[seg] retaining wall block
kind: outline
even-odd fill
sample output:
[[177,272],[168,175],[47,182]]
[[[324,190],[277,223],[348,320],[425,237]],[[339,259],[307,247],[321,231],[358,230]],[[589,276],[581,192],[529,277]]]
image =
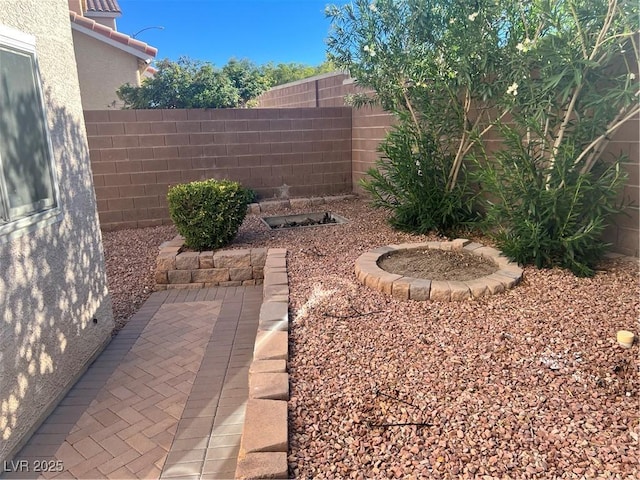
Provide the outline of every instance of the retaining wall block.
[[474,279],[463,282],[468,286],[470,293],[473,298],[478,298],[488,295],[489,291],[487,284],[483,281],[478,279]]
[[472,295],[469,287],[466,283],[459,281],[449,281],[450,295],[451,300],[455,301],[466,300],[470,299]]
[[195,270],[199,268],[199,252],[182,252],[175,257],[175,268],[178,270]]
[[290,199],[290,204],[292,208],[307,208],[311,206],[311,200],[308,198],[296,198],[294,199]]
[[471,242],[464,246],[463,249],[471,252],[479,248],[482,248],[483,246],[482,244],[474,242]]
[[262,372],[251,374],[249,378],[249,398],[279,400],[289,400],[289,374],[280,372]]
[[382,291],[387,294],[392,294],[393,286],[394,282],[402,277],[401,275],[388,273],[384,273],[379,277],[378,288]]
[[392,289],[392,297],[402,300],[408,300],[410,292],[410,285],[415,279],[408,277],[401,277],[401,278],[393,282]]
[[213,251],[204,251],[199,253],[199,268],[202,269],[207,269],[212,268],[214,267],[213,256]]
[[264,302],[260,308],[259,319],[260,322],[267,321],[265,322],[279,321],[283,321],[288,322],[288,304],[284,302]]
[[162,270],[167,271],[176,269],[175,259],[176,259],[175,253],[163,252],[158,255],[156,264],[158,270]]
[[275,360],[280,359],[288,361],[288,332],[284,331],[264,331],[260,330],[257,334],[254,349],[254,360]]
[[235,479],[240,480],[275,479],[284,479],[288,478],[288,464],[286,452],[257,452],[245,454],[239,457],[235,474]]
[[486,276],[479,279],[479,280],[485,283],[490,293],[493,294],[500,293],[505,291],[505,287],[502,282],[498,279],[493,278],[490,276]]
[[287,402],[279,400],[249,399],[246,408],[244,425],[240,450],[240,455],[258,452],[288,452],[288,445]]
[[276,360],[254,360],[251,364],[249,368],[249,374],[250,376],[255,373],[281,373],[286,372],[287,365],[285,360],[278,359]]
[[214,268],[226,268],[249,267],[251,266],[251,257],[250,250],[244,249],[239,250],[226,250],[215,252],[213,256],[214,264]]
[[222,268],[211,268],[207,269],[200,269],[191,271],[192,277],[193,282],[199,282],[218,283],[223,282],[231,280],[229,274],[230,269]]
[[230,280],[234,281],[241,281],[248,280],[252,279],[253,274],[253,270],[251,266],[247,267],[229,268],[229,276]]
[[250,251],[250,262],[252,267],[264,267],[266,262],[267,254],[267,248],[251,248]]
[[256,279],[263,279],[264,277],[264,267],[256,267],[254,266],[252,267],[253,271],[253,278]]
[[430,298],[431,280],[423,279],[416,279],[410,284],[409,293],[409,300],[425,301]]
[[451,294],[448,282],[446,281],[432,281],[431,285],[430,294],[430,300],[443,301],[449,301],[451,298]]
[[190,283],[192,279],[191,274],[191,270],[172,270],[168,272],[168,282],[171,284],[186,284]]
[[168,282],[168,278],[167,271],[163,270],[156,270],[155,275],[155,283],[158,284],[167,284]]
[[466,239],[459,238],[457,239],[456,239],[451,242],[452,244],[453,250],[460,250],[466,246],[466,245],[471,243],[470,240]]
[[500,251],[492,247],[488,247],[484,246],[479,248],[474,251],[474,254],[483,256],[485,258],[490,259],[497,262],[499,257],[502,256],[501,253]]
[[509,276],[498,274],[500,273],[496,272],[488,276],[488,278],[494,279],[500,282],[506,289],[511,288],[517,284],[517,280],[516,279]]
[[267,278],[265,278],[265,285],[288,285],[288,281],[287,274],[285,273],[271,273],[273,274],[269,274]]

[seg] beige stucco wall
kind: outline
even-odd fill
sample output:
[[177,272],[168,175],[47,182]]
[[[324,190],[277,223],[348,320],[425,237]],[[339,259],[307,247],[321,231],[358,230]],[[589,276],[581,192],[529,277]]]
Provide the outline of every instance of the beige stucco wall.
[[82,33],[74,30],[73,36],[83,108],[86,110],[114,108],[119,109],[122,105],[115,92],[121,85],[128,83],[135,85],[140,85],[140,77],[137,57]]
[[61,217],[59,221],[13,239],[0,238],[0,464],[13,455],[107,342],[114,325],[105,272],[100,230],[98,224],[87,143],[73,50],[67,0],[3,0],[0,12],[0,24],[34,35],[41,75],[60,193]]

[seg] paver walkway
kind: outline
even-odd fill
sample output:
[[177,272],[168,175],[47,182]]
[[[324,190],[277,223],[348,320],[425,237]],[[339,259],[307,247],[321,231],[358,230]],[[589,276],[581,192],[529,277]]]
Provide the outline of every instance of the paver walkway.
[[[173,290],[154,293],[81,378],[8,466],[15,471],[6,473],[2,478],[71,478],[86,479],[179,478],[226,479],[234,476],[248,393],[248,371],[252,357],[262,296],[262,286],[249,287],[219,287],[197,290]],[[33,471],[36,466],[48,465],[54,471],[38,473]]]

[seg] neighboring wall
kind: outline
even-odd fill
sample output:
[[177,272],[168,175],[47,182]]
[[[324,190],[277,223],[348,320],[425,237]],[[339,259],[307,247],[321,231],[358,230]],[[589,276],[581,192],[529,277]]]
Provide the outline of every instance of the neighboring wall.
[[607,147],[604,154],[605,159],[622,155],[626,155],[626,161],[622,163],[622,168],[628,175],[628,180],[621,195],[620,200],[629,205],[623,213],[614,217],[615,223],[606,230],[604,238],[613,245],[613,250],[627,255],[640,256],[640,250],[640,129],[640,116],[636,118],[628,122],[616,133],[612,136],[611,141]]
[[[640,252],[640,187],[639,173],[640,159],[640,122],[637,118],[629,122],[614,135],[605,152],[604,157],[623,154],[629,158],[621,165],[628,174],[629,179],[620,200],[634,203],[625,209],[625,213],[617,216],[613,219],[615,223],[606,230],[605,240],[612,243],[615,251],[629,255],[638,256]],[[351,78],[344,73],[336,72],[276,87],[263,94],[259,99],[259,107],[283,107],[292,108],[308,106],[344,105],[344,95],[353,94],[357,88]],[[368,169],[374,166],[378,157],[377,146],[393,123],[393,117],[377,108],[366,107],[352,110],[352,176],[354,192],[363,193],[358,184],[359,180],[365,176]]]
[[124,103],[116,96],[116,91],[122,84],[129,83],[136,86],[140,84],[139,61],[137,57],[91,37],[81,32],[73,30],[73,40],[78,63],[82,68],[78,69],[83,109],[94,109],[121,108]]
[[[61,214],[57,221],[49,225],[39,224],[31,233],[25,232],[14,238],[0,238],[0,423],[0,465],[11,457],[52,409],[93,358],[109,340],[114,325],[109,297],[95,200],[72,41],[67,0],[22,0],[18,2],[4,2],[0,14],[0,24],[34,35],[40,69],[60,195]],[[32,457],[45,459],[44,452],[34,451]]]
[[170,222],[166,200],[168,185],[211,178],[235,180],[256,191],[260,198],[271,198],[327,195],[351,192],[351,109],[344,107],[326,108],[274,109],[133,110],[86,111],[85,114],[100,221],[103,229],[150,226]]
[[[307,79],[272,88],[259,97],[258,102],[260,108],[270,107],[285,108],[340,106],[345,106],[345,96],[360,91],[351,77],[347,74],[338,72],[321,75]],[[377,151],[378,145],[393,123],[393,116],[377,107],[365,107],[352,110],[352,176],[353,190],[357,193],[364,193],[359,184],[360,179],[364,177],[368,169],[374,167],[379,155]]]

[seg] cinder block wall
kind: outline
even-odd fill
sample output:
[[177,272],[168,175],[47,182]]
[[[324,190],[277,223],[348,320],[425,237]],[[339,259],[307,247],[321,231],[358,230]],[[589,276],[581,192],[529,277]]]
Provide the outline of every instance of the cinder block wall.
[[[604,159],[623,154],[628,158],[621,166],[630,177],[619,199],[629,205],[624,213],[613,218],[614,223],[605,231],[604,239],[613,244],[613,250],[627,255],[640,256],[640,119],[637,117],[620,128],[613,136],[605,151]],[[260,107],[284,107],[290,108],[314,106],[344,105],[344,96],[355,92],[357,87],[347,74],[339,73],[327,74],[274,88],[262,95],[259,100]],[[352,176],[354,192],[363,193],[358,182],[374,164],[379,155],[376,148],[393,123],[393,117],[380,109],[367,107],[353,110],[352,117]]]
[[101,225],[104,230],[141,227],[169,223],[166,195],[169,185],[210,178],[235,180],[255,190],[261,198],[309,196],[351,193],[351,109],[344,107],[314,108],[289,109],[118,110],[84,111],[95,187]]
[[[284,108],[345,106],[345,96],[364,91],[356,86],[352,78],[347,73],[335,72],[275,87],[258,98],[259,107],[273,107]],[[374,167],[379,155],[377,151],[378,145],[394,122],[393,116],[378,107],[365,107],[352,110],[352,178],[354,193],[364,193],[359,184],[360,179],[364,177],[368,169]]]

